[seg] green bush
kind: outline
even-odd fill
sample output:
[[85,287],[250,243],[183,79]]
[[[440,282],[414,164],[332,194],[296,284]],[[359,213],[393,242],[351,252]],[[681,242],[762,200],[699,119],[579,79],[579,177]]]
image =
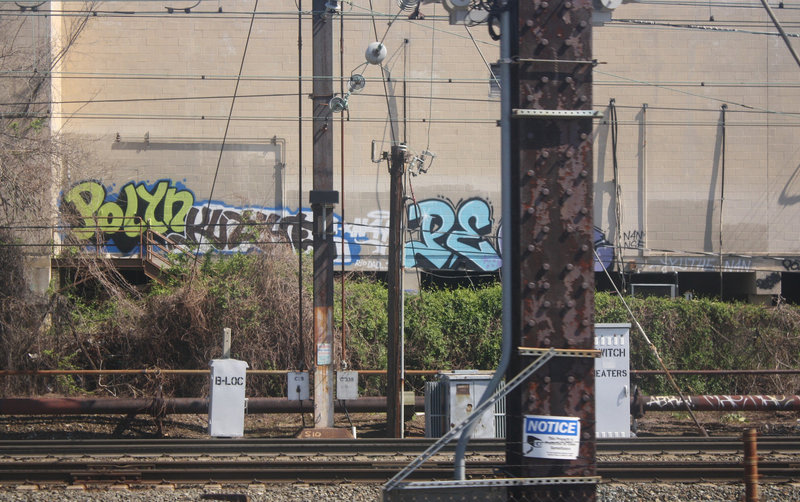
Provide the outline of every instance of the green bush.
[[[89,297],[69,288],[52,295],[46,329],[37,323],[27,336],[7,314],[0,330],[0,344],[8,355],[4,363],[10,368],[48,368],[69,363],[71,367],[92,369],[139,368],[207,369],[209,360],[220,355],[222,328],[233,329],[232,356],[247,361],[253,369],[310,369],[313,358],[311,272],[304,272],[303,328],[298,327],[298,291],[297,256],[271,247],[255,255],[207,256],[195,272],[186,258],[177,260],[166,285],[158,285],[143,293],[110,280],[98,280]],[[631,309],[668,369],[727,369],[796,368],[800,347],[800,309],[787,305],[772,307],[697,299],[627,298]],[[497,284],[479,288],[429,289],[405,296],[405,367],[411,369],[494,369],[499,361],[501,341],[501,286]],[[345,282],[346,365],[354,370],[387,368],[387,285],[366,276],[348,275]],[[79,379],[75,381],[86,392],[126,395],[150,394],[201,395],[206,391],[207,379],[150,377]],[[676,377],[686,393],[796,393],[798,378],[784,376],[716,377]],[[595,294],[595,323],[632,322],[620,298],[602,292]],[[661,366],[654,351],[634,325],[631,331],[631,368],[659,370]],[[283,379],[254,378],[248,381],[250,395],[284,395]],[[637,381],[646,394],[674,394],[663,377],[645,377]],[[338,338],[342,335],[341,289],[337,280],[333,327]],[[371,377],[360,382],[369,394],[384,393],[384,378]],[[421,393],[423,378],[407,378],[410,387]],[[73,393],[75,386],[59,385]],[[31,386],[31,392],[44,389]],[[310,268],[311,259],[303,261]]]

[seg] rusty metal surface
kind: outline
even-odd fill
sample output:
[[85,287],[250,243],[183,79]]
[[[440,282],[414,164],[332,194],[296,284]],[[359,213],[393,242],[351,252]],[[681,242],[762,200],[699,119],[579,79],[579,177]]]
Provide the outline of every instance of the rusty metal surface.
[[[593,349],[593,297],[594,279],[592,245],[592,120],[584,115],[572,117],[567,113],[560,117],[521,117],[514,119],[514,137],[520,153],[514,167],[519,185],[516,254],[513,258],[518,268],[519,283],[515,285],[519,300],[514,322],[519,328],[519,346],[579,349]],[[556,358],[539,371],[510,398],[507,462],[517,476],[591,476],[596,473],[594,435],[594,379],[592,359]],[[518,2],[517,62],[513,89],[518,89],[513,108],[564,111],[591,110],[591,24],[592,2],[588,0],[527,0]],[[521,450],[523,415],[571,416],[580,418],[581,441],[578,458],[572,461],[522,457]],[[595,500],[595,486],[547,488],[549,497],[555,489],[562,500]],[[538,488],[526,488],[520,494],[534,500],[547,495]],[[525,363],[525,358],[518,356],[509,370],[515,374]]]
[[[800,396],[796,395],[698,395],[694,396],[686,396],[690,409],[698,411],[791,411],[800,410]],[[633,407],[641,406],[645,412],[662,411],[682,411],[686,409],[686,405],[679,396],[640,396]]]
[[746,502],[759,502],[758,470],[757,433],[755,429],[749,429],[744,433],[743,438],[745,445],[745,477],[745,498]]
[[295,436],[300,439],[352,439],[354,438],[351,430],[343,428],[334,427],[330,428],[326,427],[317,427],[313,428],[304,428]]

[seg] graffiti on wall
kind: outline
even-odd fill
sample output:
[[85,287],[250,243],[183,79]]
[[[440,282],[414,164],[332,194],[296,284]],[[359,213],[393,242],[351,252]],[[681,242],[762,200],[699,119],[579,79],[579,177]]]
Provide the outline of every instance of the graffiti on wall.
[[595,226],[593,229],[593,244],[595,249],[596,255],[594,262],[594,272],[602,272],[605,270],[611,271],[615,256],[614,248],[612,243],[608,241],[604,232],[600,228]]
[[[85,181],[76,185],[64,194],[63,201],[70,206],[82,225],[74,233],[80,239],[94,239],[108,251],[129,254],[137,251],[140,244],[140,234],[143,228],[149,228],[165,235],[177,243],[200,244],[202,252],[214,251],[247,253],[267,244],[286,243],[297,249],[310,250],[312,246],[312,211],[305,208],[302,213],[284,208],[252,207],[235,207],[219,202],[197,201],[192,191],[182,184],[166,180],[160,180],[154,183],[127,183],[116,193],[96,181]],[[338,245],[337,249],[347,265],[352,265],[354,260],[360,253],[362,234],[348,235],[345,227],[345,251]],[[334,214],[336,232],[334,239],[340,244],[342,240],[341,220]]]
[[800,271],[800,260],[787,258],[783,259],[781,263],[785,270],[790,271]]
[[[62,209],[75,216],[78,225],[73,234],[79,239],[87,241],[87,246],[101,248],[106,252],[128,255],[138,253],[142,229],[149,228],[168,237],[176,243],[199,245],[201,252],[246,253],[256,251],[269,244],[286,243],[296,250],[312,250],[312,211],[306,207],[300,212],[286,207],[234,206],[223,202],[198,200],[193,192],[183,183],[166,179],[153,182],[128,182],[117,190],[92,179],[78,183],[62,195]],[[454,203],[444,198],[433,198],[408,205],[404,265],[431,270],[498,271],[502,264],[500,252],[501,224],[495,219],[492,205],[484,198],[470,198]],[[367,270],[385,270],[387,265],[389,230],[389,211],[375,210],[344,223],[339,214],[334,214],[335,263]],[[603,263],[609,267],[613,257],[613,249],[600,229],[594,228],[595,245]],[[602,271],[602,265],[595,263],[595,268]]]
[[630,230],[622,233],[622,246],[626,248],[630,248],[641,249],[644,247],[645,237],[645,232],[641,230]]
[[[650,264],[655,265],[662,273],[683,272],[697,272],[720,271],[720,262],[718,257],[665,256],[658,258]],[[745,272],[752,270],[752,259],[748,258],[732,257],[723,258],[721,270],[727,272]]]
[[501,268],[502,261],[496,245],[497,236],[492,234],[494,223],[492,208],[484,199],[472,198],[455,205],[448,200],[430,199],[409,205],[407,209],[408,229],[412,232],[413,238],[405,243],[405,267],[409,268],[419,266],[425,269],[454,269],[484,271],[495,271]]

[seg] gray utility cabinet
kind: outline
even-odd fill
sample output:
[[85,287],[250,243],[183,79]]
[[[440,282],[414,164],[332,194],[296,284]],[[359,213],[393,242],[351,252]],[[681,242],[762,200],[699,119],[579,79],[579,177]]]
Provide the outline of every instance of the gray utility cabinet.
[[[601,357],[595,359],[596,438],[630,438],[630,324],[595,324],[595,348],[601,351]],[[425,383],[425,437],[441,437],[451,428],[463,421],[478,403],[494,372],[471,370],[439,373],[437,381]],[[505,438],[505,398],[496,402],[493,410],[486,411],[472,431],[472,438]]]
[[[438,381],[426,383],[425,419],[426,423],[426,437],[440,437],[453,427],[464,420],[478,404],[492,377],[492,372],[472,370],[451,371],[438,374]],[[497,436],[498,431],[496,416],[504,420],[504,403],[497,403],[494,410],[487,410],[476,423],[471,434],[471,438],[493,438],[504,436],[504,422],[499,430],[503,435]]]

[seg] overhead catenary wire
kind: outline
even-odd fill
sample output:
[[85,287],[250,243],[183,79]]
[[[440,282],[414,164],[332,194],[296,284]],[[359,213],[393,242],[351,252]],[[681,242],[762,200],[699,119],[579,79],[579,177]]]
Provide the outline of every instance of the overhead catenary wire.
[[[225,129],[220,147],[219,153],[206,208],[207,212],[210,207],[219,173],[219,172],[232,117],[240,81],[237,79],[232,98]],[[239,70],[239,75],[242,74],[249,44],[255,19],[255,13],[257,9],[259,0],[255,0],[253,10],[245,43],[242,54]],[[190,286],[194,278],[197,267],[197,260],[194,261],[189,281]],[[199,257],[199,246],[195,258]],[[202,233],[199,245],[202,246]]]
[[[430,77],[429,87],[428,118],[433,119],[433,80],[434,70],[436,33],[434,32],[431,37],[430,67],[429,71]],[[430,151],[431,137],[431,128],[432,122],[430,119],[428,122],[426,136],[426,151]],[[435,14],[436,3],[434,3],[433,9]]]

